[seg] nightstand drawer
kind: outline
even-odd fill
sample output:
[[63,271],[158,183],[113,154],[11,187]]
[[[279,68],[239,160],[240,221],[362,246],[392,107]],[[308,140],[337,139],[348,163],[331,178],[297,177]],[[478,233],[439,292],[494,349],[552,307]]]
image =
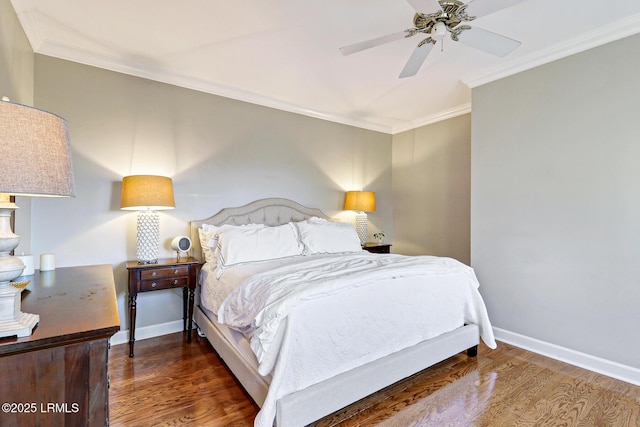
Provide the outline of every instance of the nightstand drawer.
[[188,274],[188,266],[176,266],[178,267],[162,268],[158,268],[146,270],[142,270],[140,274],[141,280],[145,280],[160,279],[178,277],[182,276],[186,277]]
[[188,277],[178,277],[176,278],[172,278],[153,280],[146,280],[140,282],[140,292],[155,290],[166,289],[177,287],[184,287],[188,285]]

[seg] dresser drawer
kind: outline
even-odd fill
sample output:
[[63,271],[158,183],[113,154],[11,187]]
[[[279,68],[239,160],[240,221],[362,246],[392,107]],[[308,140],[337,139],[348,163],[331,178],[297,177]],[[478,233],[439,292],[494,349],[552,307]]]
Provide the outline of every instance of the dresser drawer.
[[141,280],[146,280],[161,279],[177,277],[184,276],[185,278],[188,274],[188,266],[176,266],[178,267],[162,268],[157,268],[148,270],[144,270],[140,272],[140,276]]
[[140,282],[140,287],[139,291],[142,292],[154,290],[167,289],[178,287],[184,287],[188,285],[188,277],[176,277],[174,278],[170,278],[154,280],[144,280]]

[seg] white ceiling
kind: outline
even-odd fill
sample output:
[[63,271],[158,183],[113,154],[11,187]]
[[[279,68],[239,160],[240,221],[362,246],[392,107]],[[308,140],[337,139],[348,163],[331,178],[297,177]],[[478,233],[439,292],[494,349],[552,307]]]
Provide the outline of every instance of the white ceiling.
[[446,39],[442,51],[436,46],[416,76],[400,80],[398,76],[416,45],[423,37],[416,36],[347,56],[339,54],[340,47],[412,27],[414,11],[405,0],[235,0],[11,0],[35,52],[258,104],[388,133],[395,133],[468,112],[471,108],[471,88],[580,51],[640,32],[640,0],[472,0],[476,2],[517,3],[469,24],[521,41],[522,45],[506,58],[499,58]]

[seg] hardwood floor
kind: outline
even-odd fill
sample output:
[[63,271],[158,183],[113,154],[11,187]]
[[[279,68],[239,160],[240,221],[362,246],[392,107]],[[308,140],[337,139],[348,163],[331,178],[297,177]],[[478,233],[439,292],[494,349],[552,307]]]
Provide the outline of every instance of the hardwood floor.
[[[314,427],[341,426],[405,427],[410,426],[525,426],[640,427],[640,388],[620,381],[538,355],[500,342],[497,351],[481,345],[476,359],[461,354],[360,401],[315,423]],[[205,339],[195,336],[191,345],[186,344],[182,332],[136,342],[136,358],[129,358],[127,344],[113,346],[110,352],[110,426],[252,426],[258,408],[229,372]]]

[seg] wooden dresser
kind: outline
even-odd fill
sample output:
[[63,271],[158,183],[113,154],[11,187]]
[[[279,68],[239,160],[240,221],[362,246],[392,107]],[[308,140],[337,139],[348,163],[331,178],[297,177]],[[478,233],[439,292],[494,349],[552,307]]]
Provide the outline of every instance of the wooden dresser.
[[109,338],[120,329],[112,265],[91,266],[59,268],[48,272],[36,272],[27,288],[22,294],[22,311],[39,315],[41,320],[30,336],[21,338],[12,337],[0,339],[0,402],[0,426],[108,426],[108,356]]

